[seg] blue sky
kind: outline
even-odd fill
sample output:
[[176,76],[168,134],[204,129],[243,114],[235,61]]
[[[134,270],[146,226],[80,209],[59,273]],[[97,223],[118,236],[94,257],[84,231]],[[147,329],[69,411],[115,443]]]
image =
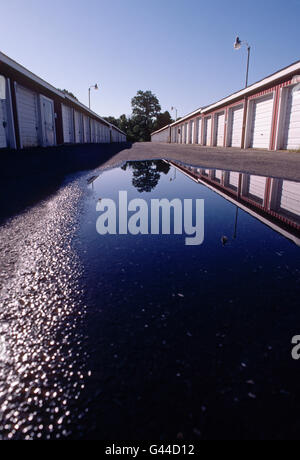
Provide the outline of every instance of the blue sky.
[[69,89],[84,103],[88,102],[88,86],[98,82],[102,90],[92,94],[92,108],[103,116],[131,113],[130,101],[139,89],[153,91],[158,97],[164,110],[169,110],[172,105],[176,106],[181,116],[199,107],[213,102],[243,87],[245,78],[246,48],[239,51],[232,49],[236,34],[252,45],[252,54],[249,83],[254,82],[300,59],[299,34],[300,0],[279,1],[261,0],[244,1],[162,0],[50,0],[9,0],[0,4],[0,50],[25,66],[57,87]]

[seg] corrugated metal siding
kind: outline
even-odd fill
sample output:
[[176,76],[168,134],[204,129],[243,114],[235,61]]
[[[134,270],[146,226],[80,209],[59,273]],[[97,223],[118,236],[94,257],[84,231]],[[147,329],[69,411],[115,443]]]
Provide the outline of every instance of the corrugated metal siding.
[[20,135],[22,147],[35,147],[39,145],[39,123],[38,100],[38,95],[24,87],[16,85],[16,91],[18,112],[19,126]]
[[168,126],[166,129],[160,132],[153,135],[152,136],[152,141],[155,142],[167,143],[169,140],[169,134],[170,130]]
[[283,148],[290,149],[300,149],[300,84],[295,87],[290,89],[288,97],[287,102],[286,118],[284,128],[284,135]]

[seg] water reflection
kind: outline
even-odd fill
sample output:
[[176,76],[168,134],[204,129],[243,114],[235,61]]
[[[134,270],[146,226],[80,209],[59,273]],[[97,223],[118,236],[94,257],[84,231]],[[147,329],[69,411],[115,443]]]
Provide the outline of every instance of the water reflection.
[[279,179],[228,171],[204,169],[196,167],[183,165],[176,162],[170,162],[170,164],[184,173],[192,179],[208,187],[237,206],[234,235],[234,239],[236,238],[238,229],[238,209],[242,209],[269,226],[281,234],[290,239],[300,246],[300,183]]
[[[219,170],[197,168],[170,162],[168,174],[162,174],[154,189],[152,175],[163,165],[150,162],[150,166],[143,164],[104,171],[89,190],[80,227],[81,255],[89,288],[87,294],[90,359],[87,366],[93,373],[87,385],[86,398],[90,400],[85,430],[91,428],[90,437],[104,439],[175,439],[178,433],[184,434],[184,439],[233,438],[282,436],[299,432],[299,413],[300,401],[294,363],[290,358],[290,340],[297,332],[299,320],[299,257],[296,246],[289,241],[299,241],[299,185],[278,180]],[[114,235],[100,236],[95,230],[97,217],[96,204],[100,197],[118,200],[119,190],[126,190],[131,200],[140,193],[134,185],[134,174],[143,171],[143,199],[149,203],[152,199],[203,199],[205,203],[205,240],[201,246],[187,248],[181,235]]]
[[134,162],[128,162],[123,165],[121,169],[125,170],[131,169],[133,177],[132,178],[132,185],[137,189],[139,193],[150,192],[156,188],[158,184],[162,174],[168,175],[170,168],[169,164],[163,161],[150,161],[140,162],[136,161]]

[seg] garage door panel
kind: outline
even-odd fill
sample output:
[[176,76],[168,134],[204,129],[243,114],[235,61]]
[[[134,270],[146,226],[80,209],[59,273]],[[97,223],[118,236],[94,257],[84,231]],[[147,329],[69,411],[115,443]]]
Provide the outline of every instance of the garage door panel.
[[20,87],[22,86],[17,86],[17,101],[19,124],[20,133],[21,141],[23,147],[34,147],[39,145],[39,126],[38,103],[38,95],[26,88]]
[[214,141],[217,146],[221,146],[221,148],[224,144],[224,140],[225,120],[225,113],[223,112],[221,113],[216,115],[215,120],[216,125],[215,130],[215,141]]
[[204,124],[204,145],[209,146],[211,145],[211,134],[212,122],[211,118],[207,118],[209,119],[205,119]]
[[252,176],[250,177],[249,188],[249,194],[261,200],[264,200],[265,195],[266,183],[267,179],[264,177],[256,176]]
[[270,146],[271,132],[273,112],[274,99],[273,94],[253,101],[253,108],[251,128],[251,136],[250,147],[255,148],[261,148],[268,149]]
[[202,140],[202,119],[199,119],[198,122],[198,144],[200,144],[201,146]]
[[289,89],[287,101],[286,118],[284,128],[284,136],[283,147],[287,149],[300,149],[300,87],[298,84],[296,87]]
[[293,214],[300,217],[300,184],[295,182],[283,181],[280,208],[283,210]]
[[73,110],[69,107],[62,105],[63,128],[64,143],[73,143],[74,141],[74,136],[73,115]]
[[232,147],[241,147],[242,138],[243,118],[244,109],[243,105],[238,106],[238,107],[231,109],[230,119],[229,136],[228,145]]

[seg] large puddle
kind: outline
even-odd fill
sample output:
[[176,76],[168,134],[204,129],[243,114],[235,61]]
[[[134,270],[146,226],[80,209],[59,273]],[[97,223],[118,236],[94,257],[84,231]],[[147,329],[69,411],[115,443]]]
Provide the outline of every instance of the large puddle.
[[[91,399],[88,424],[94,437],[113,438],[183,438],[275,437],[296,435],[299,424],[297,414],[299,406],[298,391],[299,363],[291,359],[292,337],[298,333],[300,279],[299,262],[300,184],[280,180],[220,171],[212,171],[159,161],[160,162],[129,163],[91,178],[79,235],[87,286],[88,324],[89,341],[92,351],[89,366],[92,372],[87,393]],[[128,201],[138,198],[149,202],[154,199],[204,199],[204,242],[198,246],[186,246],[184,235],[153,235],[149,224],[149,235],[99,235],[96,230],[97,204],[108,197],[118,204],[120,190],[128,192]],[[172,225],[175,214],[171,214]]]
[[[77,181],[84,194],[79,205],[77,187],[64,190],[59,200],[54,197],[29,223],[23,216],[17,226],[1,229],[2,241],[12,239],[12,231],[22,246],[23,258],[10,282],[4,282],[1,300],[0,385],[0,427],[3,438],[59,438],[146,439],[299,438],[299,395],[300,362],[292,358],[292,338],[300,334],[299,309],[300,279],[299,259],[300,231],[300,184],[278,179],[205,169],[164,161],[131,162]],[[152,201],[163,199],[182,204],[182,219],[174,210],[170,214],[170,235],[163,223],[157,228],[151,220]],[[199,244],[186,245],[187,234],[178,232],[188,210],[184,205],[192,200],[190,228],[196,225],[195,200],[201,200]],[[135,199],[148,211],[124,231],[124,225],[135,213],[120,206],[120,192],[126,193],[128,206]],[[99,218],[108,200],[116,204],[116,214],[112,213],[111,232],[105,235],[99,233]],[[25,244],[20,236],[28,226]],[[144,234],[134,234],[140,224]],[[14,242],[10,253],[18,247]]]

